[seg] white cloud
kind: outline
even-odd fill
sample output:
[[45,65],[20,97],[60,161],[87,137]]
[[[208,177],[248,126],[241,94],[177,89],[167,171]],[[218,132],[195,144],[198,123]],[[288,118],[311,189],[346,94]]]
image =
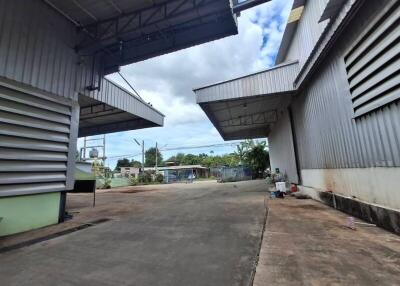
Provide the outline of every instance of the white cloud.
[[195,103],[186,101],[181,97],[175,97],[171,94],[166,91],[162,93],[155,91],[144,90],[140,95],[147,99],[152,99],[152,103],[157,109],[161,111],[166,115],[164,127],[170,127],[183,124],[193,124],[207,120],[206,116],[199,107]]

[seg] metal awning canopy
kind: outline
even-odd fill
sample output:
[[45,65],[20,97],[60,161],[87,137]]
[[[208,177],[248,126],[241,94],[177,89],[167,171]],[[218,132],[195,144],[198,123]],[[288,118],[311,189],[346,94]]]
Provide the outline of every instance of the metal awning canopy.
[[231,0],[95,0],[42,0],[56,10],[74,24],[79,32],[79,39],[75,49],[80,55],[96,54],[101,53],[104,57],[104,63],[105,75],[117,71],[120,66],[144,60],[157,56],[238,33],[237,27],[236,16],[233,12]]
[[221,135],[224,140],[230,140],[260,138],[267,137],[278,118],[279,112],[287,107],[295,90],[293,86],[293,82],[298,72],[298,62],[291,62],[276,66],[266,70],[228,81],[219,83],[196,89],[194,89],[198,103]]
[[109,80],[104,78],[102,84],[102,88],[100,92],[92,92],[89,96],[79,95],[80,114],[79,131],[79,137],[89,136],[138,129],[163,126],[164,120],[164,115],[142,100],[123,88]]

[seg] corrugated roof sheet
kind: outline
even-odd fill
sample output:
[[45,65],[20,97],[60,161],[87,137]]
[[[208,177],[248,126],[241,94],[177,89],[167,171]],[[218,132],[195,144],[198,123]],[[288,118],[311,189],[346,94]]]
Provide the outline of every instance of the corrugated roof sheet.
[[293,61],[295,62],[284,63],[262,71],[226,81],[217,83],[194,89],[198,103],[223,100],[228,99],[241,98],[260,95],[271,94],[294,91],[293,83],[298,71],[298,61]]
[[324,21],[325,20],[330,19],[336,16],[338,16],[337,15],[344,4],[347,0],[329,0],[323,12],[319,21],[320,22]]
[[224,139],[229,140],[267,137],[277,119],[277,114],[282,108],[286,108],[291,96],[295,91],[292,83],[298,72],[298,62],[292,62],[284,64],[256,73],[243,77],[215,84],[200,88],[194,90],[199,104]]
[[124,131],[152,127],[163,126],[164,120],[164,115],[149,104],[134,95],[117,84],[109,80],[104,78],[102,83],[102,87],[100,91],[92,92],[87,96],[80,95],[81,112],[79,134],[80,137],[115,132]]

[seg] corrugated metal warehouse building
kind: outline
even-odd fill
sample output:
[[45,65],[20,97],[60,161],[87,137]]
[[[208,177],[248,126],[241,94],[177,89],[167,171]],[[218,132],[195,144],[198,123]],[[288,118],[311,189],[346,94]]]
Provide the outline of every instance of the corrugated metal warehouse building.
[[287,177],[289,182],[299,184],[301,188],[315,198],[346,212],[365,219],[391,230],[400,233],[400,102],[400,2],[395,0],[370,1],[356,0],[295,0],[276,60],[276,67],[256,74],[195,90],[198,102],[223,137],[228,139],[268,137],[272,169],[279,168]]
[[[73,176],[75,161],[77,137],[94,135],[163,125],[164,116],[151,106],[103,77],[108,74],[118,71],[119,67],[237,33],[236,16],[230,0],[152,0],[100,0],[96,1],[84,0],[0,0],[0,236],[27,230],[59,222],[64,218],[65,192],[73,187]],[[252,0],[235,6],[237,12],[265,1]]]

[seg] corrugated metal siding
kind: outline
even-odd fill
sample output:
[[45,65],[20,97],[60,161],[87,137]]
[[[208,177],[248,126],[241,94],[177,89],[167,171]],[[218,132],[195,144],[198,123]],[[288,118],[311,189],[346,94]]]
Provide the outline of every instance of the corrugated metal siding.
[[20,82],[42,90],[68,98],[78,99],[75,91],[76,77],[78,69],[78,58],[73,49],[75,41],[75,29],[72,24],[52,10],[41,1],[37,0],[24,1],[20,0],[11,1],[5,0],[0,0],[0,76]]
[[353,118],[353,111],[349,84],[347,78],[344,56],[354,41],[381,10],[389,1],[366,1],[357,16],[343,33],[337,44],[311,80],[309,84],[293,103],[294,119],[299,153],[301,169],[342,168],[361,167],[400,166],[400,105],[398,101],[356,119]]
[[[0,85],[0,196],[21,195],[33,193],[51,192],[64,190],[71,187],[71,181],[76,147],[77,127],[78,123],[77,118],[78,110],[77,106],[73,106],[72,101],[67,101],[29,94]],[[29,96],[29,103],[25,102]]]
[[284,111],[280,116],[272,131],[268,137],[268,142],[270,151],[270,155],[271,169],[273,171],[277,168],[279,168],[281,173],[286,175],[288,179],[291,183],[299,183],[299,179],[297,173],[293,140],[292,134],[292,130],[289,116],[288,111]]
[[99,71],[102,65],[101,53],[96,57],[94,68],[95,75],[93,78],[93,56],[78,56],[75,52],[74,47],[78,40],[75,26],[40,0],[32,0],[28,1],[20,0],[11,1],[0,0],[0,78],[10,79],[50,93],[78,101],[78,94],[98,99],[112,106],[152,121],[162,125],[162,115],[120,88],[114,86],[105,79],[102,86],[103,90],[90,92],[85,88],[93,84],[97,86],[99,82]]
[[100,91],[92,92],[87,96],[97,100],[140,117],[146,119],[159,125],[163,125],[164,115],[135,96],[134,95],[118,85],[107,79],[103,79]]
[[294,60],[299,60],[299,64],[300,68],[304,65],[319,39],[325,29],[327,25],[329,20],[319,23],[320,18],[327,4],[328,0],[307,0],[305,6],[304,11],[297,27],[296,32],[293,37],[292,42],[288,51],[285,61]]
[[198,103],[231,99],[236,99],[246,97],[294,91],[293,84],[292,84],[298,72],[298,62],[293,62],[288,64],[283,64],[267,70],[244,77],[213,85],[195,90]]

